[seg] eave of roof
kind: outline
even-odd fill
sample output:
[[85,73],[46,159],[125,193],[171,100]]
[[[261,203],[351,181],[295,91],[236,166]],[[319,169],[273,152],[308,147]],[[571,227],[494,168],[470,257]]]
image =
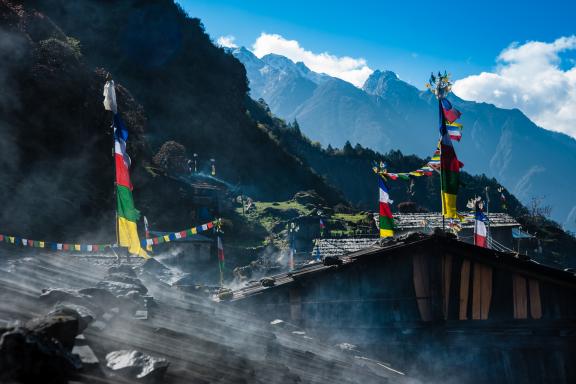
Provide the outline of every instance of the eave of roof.
[[490,249],[480,247],[440,235],[423,235],[420,239],[408,242],[399,239],[390,241],[387,245],[370,247],[338,258],[343,261],[341,266],[327,266],[320,262],[312,263],[293,271],[272,276],[275,281],[275,285],[271,287],[264,287],[259,283],[254,283],[234,291],[231,302],[260,293],[265,290],[291,283],[300,278],[315,274],[337,269],[356,262],[360,262],[364,259],[377,256],[407,247],[417,247],[431,242],[435,245],[442,241],[448,247],[458,247],[465,252],[465,257],[497,267],[516,271],[520,273],[551,282],[576,288],[576,275],[571,272],[565,271],[540,264],[530,259],[524,260],[511,253],[505,253]]

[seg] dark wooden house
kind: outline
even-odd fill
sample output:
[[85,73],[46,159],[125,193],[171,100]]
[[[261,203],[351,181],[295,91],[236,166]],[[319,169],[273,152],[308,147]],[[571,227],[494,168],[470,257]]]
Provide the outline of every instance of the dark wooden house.
[[404,239],[393,240],[339,258],[341,265],[313,264],[290,273],[274,276],[275,286],[269,287],[254,284],[233,292],[231,304],[257,313],[264,318],[289,321],[303,327],[311,334],[334,343],[347,342],[371,352],[375,358],[391,362],[427,382],[460,383],[576,383],[576,278],[573,273],[551,268],[515,255],[478,247],[455,239],[448,235],[431,235],[413,234]]

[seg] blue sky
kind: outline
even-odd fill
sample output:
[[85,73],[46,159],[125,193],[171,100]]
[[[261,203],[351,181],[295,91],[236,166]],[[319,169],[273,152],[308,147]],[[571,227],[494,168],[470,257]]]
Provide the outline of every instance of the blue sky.
[[260,57],[268,53],[278,53],[305,64],[316,72],[324,72],[361,86],[372,70],[393,70],[402,79],[422,89],[431,71],[447,70],[455,81],[454,93],[467,100],[492,103],[501,108],[518,108],[541,127],[566,133],[576,139],[576,27],[576,0],[525,1],[487,0],[479,2],[459,1],[434,2],[419,0],[409,0],[389,2],[360,0],[341,2],[291,0],[286,2],[253,0],[177,0],[191,17],[199,17],[214,41],[225,35],[236,44],[253,50]]
[[203,0],[178,0],[189,14],[202,20],[208,33],[215,39],[224,35],[234,35],[237,44],[250,47],[262,32],[279,34],[288,39],[296,40],[306,49],[315,52],[327,52],[339,56],[363,57],[372,69],[387,69],[395,71],[402,79],[421,87],[431,70],[447,69],[457,78],[492,69],[499,53],[514,41],[522,43],[529,40],[548,41],[575,33],[576,2],[551,0],[546,2],[493,0],[479,2],[453,1],[434,2],[414,0],[389,2],[356,0],[347,2],[294,0],[288,1],[230,0],[211,1]]

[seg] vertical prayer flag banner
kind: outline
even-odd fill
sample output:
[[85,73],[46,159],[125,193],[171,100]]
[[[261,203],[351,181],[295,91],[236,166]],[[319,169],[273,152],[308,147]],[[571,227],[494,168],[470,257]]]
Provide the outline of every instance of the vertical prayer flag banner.
[[463,165],[457,158],[447,126],[445,111],[443,104],[444,99],[439,99],[439,106],[440,134],[441,135],[440,144],[440,169],[441,177],[442,213],[445,218],[459,218],[456,205],[457,196],[460,182],[459,177],[460,169]]
[[127,247],[129,252],[144,258],[149,258],[148,254],[141,246],[137,230],[137,222],[140,217],[140,212],[135,208],[133,200],[132,191],[133,187],[130,179],[129,170],[131,162],[126,150],[126,144],[128,137],[128,132],[120,116],[117,112],[115,89],[113,81],[107,81],[104,90],[104,94],[105,98],[104,103],[105,109],[112,111],[114,114],[113,124],[114,134],[114,152],[116,172],[117,216],[118,241],[120,246]]
[[476,206],[475,216],[474,235],[474,242],[476,246],[483,247],[487,247],[487,230],[486,223],[488,219],[477,203]]
[[440,168],[441,180],[442,213],[444,218],[457,219],[461,219],[456,210],[456,200],[460,182],[459,177],[460,170],[463,166],[457,157],[451,140],[460,140],[461,136],[462,125],[455,122],[460,118],[461,114],[450,102],[446,97],[451,90],[452,85],[449,74],[438,72],[437,76],[432,73],[429,81],[426,85],[438,99],[439,121],[440,138],[439,147],[439,163],[436,153],[428,165],[432,168],[436,169]]
[[378,179],[379,187],[379,229],[381,238],[390,237],[394,236],[394,228],[393,217],[390,206],[393,202],[389,197],[388,189],[383,177],[379,175]]

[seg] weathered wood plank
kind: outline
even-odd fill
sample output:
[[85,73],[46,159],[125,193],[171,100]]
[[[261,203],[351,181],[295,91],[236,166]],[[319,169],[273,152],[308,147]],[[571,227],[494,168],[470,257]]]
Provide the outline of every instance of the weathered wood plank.
[[432,311],[430,299],[430,283],[428,265],[428,258],[422,254],[413,255],[413,279],[417,302],[420,315],[422,321],[429,321],[433,320],[432,315]]
[[513,274],[513,287],[514,309],[514,319],[526,319],[528,315],[527,304],[528,304],[527,297],[527,289],[526,278],[522,276],[517,274]]
[[468,320],[468,303],[470,280],[470,260],[464,260],[462,264],[461,272],[460,277],[460,296],[459,309],[460,307],[459,318],[461,320]]
[[482,264],[474,263],[473,267],[473,277],[472,300],[472,319],[477,320],[481,319],[481,302],[482,280],[482,268],[483,268]]
[[489,313],[492,296],[492,276],[493,272],[491,267],[480,263],[475,263],[474,265],[472,303],[472,319],[477,320],[487,320],[489,316]]
[[481,274],[481,308],[480,319],[485,320],[489,319],[489,314],[492,296],[493,278],[492,280],[493,270],[490,266],[482,265]]
[[447,320],[449,315],[450,288],[451,284],[452,274],[452,256],[449,254],[445,254],[442,259],[443,291],[443,311],[444,319]]
[[541,319],[542,315],[542,308],[540,292],[540,285],[538,280],[529,279],[529,286],[530,308],[530,314],[533,319]]

